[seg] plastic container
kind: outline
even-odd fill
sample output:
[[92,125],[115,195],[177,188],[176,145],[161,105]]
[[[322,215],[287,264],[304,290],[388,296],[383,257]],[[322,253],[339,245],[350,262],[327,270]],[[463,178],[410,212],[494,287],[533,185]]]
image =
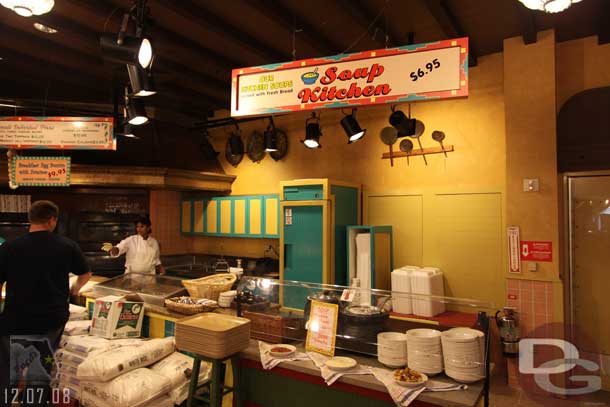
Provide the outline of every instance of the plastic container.
[[413,314],[412,299],[406,295],[400,295],[399,293],[411,293],[411,273],[415,270],[419,270],[419,267],[415,266],[404,266],[391,272],[391,288],[393,292],[398,292],[392,298],[392,307],[394,312],[404,314]]
[[[444,296],[444,290],[443,273],[437,268],[429,267],[426,267],[410,272],[411,282],[411,292],[414,294],[437,296]],[[414,297],[412,300],[412,313],[418,316],[433,317],[441,313],[445,312],[445,304],[437,299],[419,298]]]

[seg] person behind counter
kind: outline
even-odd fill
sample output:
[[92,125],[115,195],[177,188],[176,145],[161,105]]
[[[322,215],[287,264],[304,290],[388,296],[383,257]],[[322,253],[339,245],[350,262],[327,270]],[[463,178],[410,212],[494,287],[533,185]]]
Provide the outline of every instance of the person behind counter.
[[150,236],[152,231],[150,218],[146,214],[136,219],[136,230],[137,234],[130,236],[123,240],[115,246],[110,243],[104,243],[102,250],[109,252],[112,257],[117,257],[123,254],[126,254],[125,269],[126,273],[150,274],[154,276],[155,272],[162,274],[166,274],[160,260],[160,250],[159,245],[156,239]]
[[[0,403],[8,401],[1,397],[15,398],[24,379],[26,387],[22,394],[36,394],[35,400],[30,397],[22,402],[21,406],[46,405],[46,399],[50,397],[50,382],[53,363],[53,355],[59,344],[65,325],[69,318],[69,296],[77,294],[91,276],[90,268],[80,248],[74,241],[54,233],[60,210],[52,201],[36,201],[31,206],[28,216],[30,224],[29,233],[0,245],[0,288],[6,281],[6,297],[4,309],[0,316]],[[73,286],[69,288],[69,272],[79,277]]]

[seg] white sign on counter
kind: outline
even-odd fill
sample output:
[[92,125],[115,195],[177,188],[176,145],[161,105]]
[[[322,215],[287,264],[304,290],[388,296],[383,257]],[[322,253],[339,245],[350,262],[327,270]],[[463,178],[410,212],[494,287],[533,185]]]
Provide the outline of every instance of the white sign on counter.
[[77,149],[100,150],[116,150],[116,144],[113,133],[113,118],[105,117],[0,117],[0,147],[15,149]]
[[312,300],[310,315],[307,327],[306,346],[306,350],[316,352],[330,356],[334,356],[338,316],[338,304],[334,304]]

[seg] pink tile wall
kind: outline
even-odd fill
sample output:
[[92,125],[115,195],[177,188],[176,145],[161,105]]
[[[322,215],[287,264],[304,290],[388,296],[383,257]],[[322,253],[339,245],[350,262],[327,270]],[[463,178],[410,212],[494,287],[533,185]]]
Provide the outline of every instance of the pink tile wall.
[[515,307],[518,312],[522,335],[523,336],[529,332],[544,325],[549,324],[553,321],[553,287],[551,282],[514,279],[507,279],[507,306]]
[[184,236],[180,234],[180,215],[181,193],[176,191],[169,191],[159,190],[150,192],[150,213],[153,230],[153,236],[159,241],[161,248],[161,255],[193,253],[193,239],[188,236]]

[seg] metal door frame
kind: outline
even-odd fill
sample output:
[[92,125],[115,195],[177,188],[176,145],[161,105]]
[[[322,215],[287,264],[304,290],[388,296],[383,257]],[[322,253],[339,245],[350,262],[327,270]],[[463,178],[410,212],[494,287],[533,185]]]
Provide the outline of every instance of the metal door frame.
[[564,316],[565,324],[571,327],[570,338],[574,337],[575,318],[574,303],[574,261],[572,253],[572,216],[571,207],[572,185],[571,181],[578,178],[599,177],[610,177],[610,170],[601,170],[599,171],[567,172],[562,174],[563,227],[563,232],[565,237],[563,243],[564,253],[563,257],[564,261],[564,266],[562,267],[561,278],[564,283]]

